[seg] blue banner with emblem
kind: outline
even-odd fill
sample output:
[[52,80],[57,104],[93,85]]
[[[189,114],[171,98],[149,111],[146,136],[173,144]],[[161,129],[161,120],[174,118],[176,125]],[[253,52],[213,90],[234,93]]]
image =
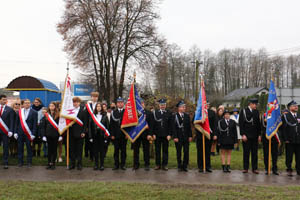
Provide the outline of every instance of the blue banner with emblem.
[[136,125],[124,128],[121,129],[125,135],[127,135],[129,140],[133,143],[134,143],[137,138],[148,128],[148,125],[146,120],[145,111],[141,104],[141,100],[140,98],[137,90],[135,84],[133,84],[132,87],[134,87],[134,93],[135,98],[134,99],[136,108],[138,115],[138,124]]
[[268,101],[266,114],[267,126],[266,131],[266,135],[267,139],[269,139],[274,136],[275,136],[278,141],[279,141],[279,138],[277,134],[279,128],[282,124],[281,116],[280,107],[276,93],[275,85],[274,84],[273,80],[271,80],[270,83],[270,85],[268,97]]

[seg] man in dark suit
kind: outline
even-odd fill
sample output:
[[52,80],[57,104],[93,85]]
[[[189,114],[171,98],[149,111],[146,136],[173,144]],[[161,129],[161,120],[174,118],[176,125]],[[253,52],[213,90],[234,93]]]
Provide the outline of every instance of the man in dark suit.
[[[85,152],[85,156],[86,158],[90,157],[91,162],[92,161],[94,157],[93,154],[93,146],[89,139],[89,137],[85,137],[85,144],[84,148]],[[91,99],[86,106],[89,105],[93,112],[94,112],[96,104],[97,104],[99,96],[99,93],[97,92],[92,92],[91,95]],[[85,117],[86,123],[87,125],[88,123],[89,125],[90,115],[86,107],[85,106],[85,112],[86,116]],[[85,128],[85,134],[87,135],[89,132],[88,127],[86,124]]]
[[288,175],[288,176],[292,176],[292,168],[293,154],[295,154],[297,176],[298,174],[300,177],[300,116],[298,113],[298,106],[296,102],[295,101],[291,101],[288,105],[289,111],[288,113],[283,115],[283,128],[282,126],[283,134],[283,138],[286,144],[286,164]]
[[[117,100],[117,107],[116,109],[112,111],[111,115],[110,124],[110,128],[111,138],[114,145],[114,166],[113,170],[118,170],[120,166],[121,170],[126,170],[125,163],[126,165],[126,155],[127,137],[121,130],[121,125],[123,117],[124,111],[124,102],[123,98],[119,97]],[[121,164],[120,162],[119,153],[121,153]]]
[[[168,152],[169,140],[171,139],[172,133],[172,114],[170,111],[166,110],[166,101],[165,99],[161,99],[157,102],[159,102],[159,110],[157,110],[153,111],[153,124],[152,129],[153,139],[155,140],[156,164],[155,170],[158,170],[162,168],[162,169],[166,171],[169,169],[167,168],[168,162]],[[161,150],[162,152],[162,161],[161,158]]]
[[259,112],[257,109],[258,100],[256,99],[251,99],[250,98],[249,103],[247,108],[241,110],[240,115],[239,121],[240,127],[240,132],[242,137],[243,145],[243,166],[244,168],[243,173],[248,173],[250,152],[251,152],[251,156],[252,172],[255,174],[259,174],[258,170],[258,144],[261,140],[261,126],[260,121]]
[[151,127],[152,121],[151,123],[152,116],[150,115],[152,115],[150,111],[145,109],[145,104],[143,100],[141,100],[141,104],[145,110],[146,121],[148,125],[148,129],[144,130],[144,131],[139,137],[132,145],[133,145],[134,155],[134,164],[133,169],[136,170],[139,168],[139,152],[141,144],[143,145],[143,151],[145,167],[145,170],[148,171],[150,170],[150,142],[148,141],[152,140]]
[[77,118],[76,123],[75,123],[69,128],[70,140],[70,155],[71,165],[69,169],[70,170],[74,169],[76,165],[76,160],[77,162],[77,168],[78,170],[82,170],[82,158],[83,144],[85,136],[84,128],[86,123],[85,120],[85,114],[86,116],[84,109],[80,107],[81,99],[77,97],[73,97],[73,105],[75,109],[74,113],[75,112],[77,112]]
[[3,127],[3,131],[1,128],[0,131],[0,137],[2,137],[3,145],[3,159],[4,169],[8,169],[8,165],[9,147],[9,138],[13,135],[14,127],[14,112],[12,108],[6,105],[7,103],[7,97],[4,95],[0,95],[0,118],[2,119],[1,123],[2,121],[1,127]]
[[[173,136],[176,148],[177,156],[178,170],[187,172],[188,171],[187,166],[188,168],[189,158],[189,144],[192,140],[192,135],[191,124],[189,114],[185,113],[186,109],[186,105],[185,105],[184,101],[179,101],[177,105],[175,106],[179,109],[178,110],[173,117]],[[182,152],[182,148],[184,154],[183,159],[183,163],[181,156]]]
[[19,168],[23,166],[24,147],[24,143],[26,144],[27,154],[27,163],[28,167],[32,167],[32,157],[33,153],[32,152],[31,143],[34,139],[36,135],[37,131],[37,125],[38,115],[36,111],[30,108],[31,104],[31,103],[29,99],[25,99],[23,104],[23,108],[19,111],[16,121],[16,132],[14,136],[18,143],[18,160]]

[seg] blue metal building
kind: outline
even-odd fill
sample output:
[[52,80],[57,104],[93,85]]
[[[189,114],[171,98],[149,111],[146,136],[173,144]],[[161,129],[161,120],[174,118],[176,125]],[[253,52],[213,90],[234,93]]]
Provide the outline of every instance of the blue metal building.
[[40,79],[30,76],[21,76],[11,81],[6,88],[7,90],[18,91],[20,92],[20,98],[23,99],[29,99],[32,101],[37,97],[39,97],[42,101],[44,105],[44,106],[48,106],[51,101],[60,101],[61,99],[61,94],[59,90],[55,84],[51,82],[46,80]]

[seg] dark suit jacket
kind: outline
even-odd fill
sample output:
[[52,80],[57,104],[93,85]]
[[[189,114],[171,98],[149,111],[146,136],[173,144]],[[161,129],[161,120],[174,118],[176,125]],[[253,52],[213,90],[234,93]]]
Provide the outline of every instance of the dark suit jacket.
[[110,127],[110,132],[111,136],[113,136],[117,139],[121,138],[125,138],[125,134],[121,131],[121,125],[123,117],[123,116],[125,109],[121,110],[123,111],[121,112],[120,113],[118,109],[116,109],[111,112]]
[[[189,137],[193,137],[192,136],[191,124],[189,114],[185,113],[184,112],[183,119],[178,112],[173,115],[172,124],[173,122],[173,138],[177,138],[180,140],[178,141],[186,140],[184,141],[188,140]],[[177,120],[176,118],[177,116]]]
[[[227,124],[225,120],[226,119],[221,119],[218,123],[217,134],[218,140],[218,144],[222,144],[229,145],[237,143],[237,135],[236,124],[234,120],[230,119],[228,125]],[[228,131],[229,132],[223,130],[227,130],[225,129],[229,128]]]
[[[13,133],[14,131],[14,122],[15,114],[14,110],[10,107],[6,105],[5,108],[2,113],[1,117],[4,122],[9,129],[9,131]],[[4,134],[1,129],[0,128],[0,133]]]
[[[94,121],[90,115],[89,118],[89,122],[88,131],[88,135],[90,139],[95,138],[98,131],[101,135],[101,136],[105,136],[105,132],[97,126],[95,122]],[[110,128],[109,127],[109,123],[108,118],[106,113],[102,115],[101,123],[105,126],[106,129]]]
[[[28,116],[26,120],[26,122],[33,135],[36,136],[37,134],[37,127],[38,119],[38,115],[36,111],[30,108],[30,110]],[[16,131],[18,135],[20,135],[25,134],[22,128],[20,120],[19,113],[17,113],[16,124]]]
[[167,110],[162,114],[159,110],[155,110],[152,114],[152,122],[153,122],[151,131],[153,135],[156,135],[156,137],[163,137],[172,136],[172,114],[171,112]]
[[284,141],[288,141],[293,144],[299,144],[300,142],[300,123],[296,120],[298,119],[300,119],[299,113],[298,115],[297,113],[297,118],[295,119],[293,115],[289,112],[290,113],[285,114],[285,116],[283,116],[283,123],[282,127],[283,133],[283,137]]
[[211,139],[213,139],[213,135],[214,137],[217,133],[216,134],[217,128],[217,122],[218,122],[216,114],[213,110],[209,109],[208,108],[208,113],[209,123],[211,131]]
[[[260,137],[261,131],[261,125],[260,121],[259,112],[258,110],[252,110],[252,113],[248,107],[247,108],[241,110],[239,117],[240,132],[242,136],[245,135],[246,135],[246,137],[250,139],[254,139],[258,138],[259,135]],[[245,119],[244,111],[242,110],[245,110],[246,117]],[[251,121],[253,118],[253,123],[248,121]]]
[[[44,136],[51,138],[57,138],[59,137],[59,133],[52,125],[48,120],[46,117],[43,117],[40,122],[41,131],[41,135]],[[55,119],[54,120],[58,125],[59,121],[59,118]]]
[[69,130],[70,134],[70,136],[74,137],[75,138],[81,138],[81,134],[86,132],[84,132],[84,131],[86,120],[85,122],[86,116],[85,112],[83,108],[80,108],[79,113],[78,111],[77,118],[78,118],[82,121],[84,125],[82,126],[81,126],[77,123],[75,123],[71,126]]

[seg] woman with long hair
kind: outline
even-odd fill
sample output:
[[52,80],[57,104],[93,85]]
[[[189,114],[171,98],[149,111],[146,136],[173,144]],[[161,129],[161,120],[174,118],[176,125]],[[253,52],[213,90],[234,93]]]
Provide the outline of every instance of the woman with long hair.
[[[98,169],[102,171],[104,170],[104,166],[105,148],[105,140],[107,137],[104,132],[97,124],[97,122],[101,122],[105,127],[106,128],[108,128],[108,124],[109,122],[107,117],[107,113],[104,111],[103,106],[101,103],[97,103],[94,110],[94,114],[95,118],[89,120],[89,138],[93,145],[95,163],[94,170],[98,170]],[[100,166],[99,163],[99,158],[100,160]],[[92,118],[91,115],[90,118]]]
[[48,107],[47,111],[45,114],[44,122],[41,124],[43,125],[42,129],[43,141],[47,142],[48,144],[48,165],[46,169],[55,169],[55,163],[57,156],[57,151],[58,141],[61,140],[57,127],[59,120],[59,113],[55,103],[51,102]]

